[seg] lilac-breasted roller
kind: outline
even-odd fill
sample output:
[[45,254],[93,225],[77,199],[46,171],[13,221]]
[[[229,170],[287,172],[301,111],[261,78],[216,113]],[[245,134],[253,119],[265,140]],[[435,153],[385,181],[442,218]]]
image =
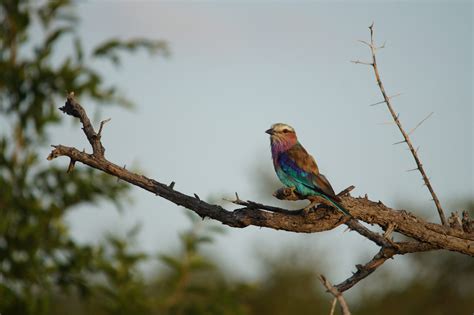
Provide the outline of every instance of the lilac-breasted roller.
[[[320,197],[327,201],[332,205],[345,214],[350,216],[350,214],[343,206],[339,204],[340,198],[335,195],[334,191],[326,177],[320,173],[317,165],[314,159],[304,148],[298,141],[295,131],[291,126],[281,123],[277,123],[265,132],[270,134],[271,148],[273,162],[276,173],[281,182],[287,187],[295,189],[297,193],[311,200],[315,197]],[[313,201],[309,206],[305,208],[306,210],[310,208],[317,202]]]

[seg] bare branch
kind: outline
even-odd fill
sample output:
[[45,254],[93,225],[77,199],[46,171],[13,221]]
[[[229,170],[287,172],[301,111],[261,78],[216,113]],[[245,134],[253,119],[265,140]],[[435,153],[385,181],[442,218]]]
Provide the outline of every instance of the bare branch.
[[67,97],[66,104],[58,109],[69,115],[79,118],[83,126],[83,130],[88,140],[92,147],[93,151],[93,155],[99,158],[104,158],[105,149],[100,141],[100,135],[96,133],[85,111],[81,105],[75,100],[74,96],[74,92],[70,92]]
[[[395,112],[391,103],[390,98],[386,92],[379,73],[376,57],[376,50],[374,42],[374,23],[369,27],[370,33],[370,43],[369,47],[371,52],[372,57],[372,61],[370,64],[373,68],[377,83],[389,111],[403,136],[404,140],[395,144],[406,142],[413,156],[424,181],[432,197],[438,211],[439,216],[441,221],[444,226],[448,225],[445,215],[439,200],[422,165],[422,164],[414,147],[409,136],[409,133],[406,133],[401,124]],[[420,124],[427,119],[426,117]]]
[[387,260],[398,254],[401,255],[413,252],[418,252],[429,251],[436,248],[429,244],[422,244],[415,242],[398,242],[400,243],[395,243],[397,248],[391,247],[382,247],[378,253],[367,263],[364,265],[356,265],[357,271],[350,277],[344,281],[339,284],[335,286],[339,292],[343,292],[349,289],[359,282],[367,277],[371,274]]
[[329,292],[338,300],[341,310],[342,314],[345,315],[350,315],[351,313],[347,304],[341,292],[339,292],[337,288],[332,285],[323,275],[320,275],[320,280],[327,290]]

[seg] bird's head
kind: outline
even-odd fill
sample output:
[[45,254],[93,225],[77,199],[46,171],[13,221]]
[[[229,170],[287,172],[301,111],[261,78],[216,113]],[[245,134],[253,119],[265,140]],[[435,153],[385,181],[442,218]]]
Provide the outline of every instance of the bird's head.
[[272,125],[270,129],[266,130],[265,132],[270,135],[270,136],[272,143],[275,142],[279,143],[284,142],[293,144],[297,142],[297,137],[294,128],[286,124],[282,123],[277,123]]

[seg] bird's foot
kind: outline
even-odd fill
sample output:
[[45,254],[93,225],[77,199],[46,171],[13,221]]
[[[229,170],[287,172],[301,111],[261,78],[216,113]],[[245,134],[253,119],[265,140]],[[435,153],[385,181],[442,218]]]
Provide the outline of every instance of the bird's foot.
[[311,209],[314,208],[315,205],[319,203],[319,201],[311,201],[311,203],[306,207],[302,209],[303,216],[307,216]]
[[295,186],[291,186],[293,187],[289,187],[285,189],[284,193],[286,196],[290,196],[295,194],[296,188]]

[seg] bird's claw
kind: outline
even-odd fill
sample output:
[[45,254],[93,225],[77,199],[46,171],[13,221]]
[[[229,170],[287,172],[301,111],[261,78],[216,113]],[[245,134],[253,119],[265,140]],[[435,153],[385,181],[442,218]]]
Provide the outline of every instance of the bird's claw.
[[302,209],[302,212],[303,216],[306,216],[315,205],[319,203],[318,201],[311,201],[311,203],[306,207]]

